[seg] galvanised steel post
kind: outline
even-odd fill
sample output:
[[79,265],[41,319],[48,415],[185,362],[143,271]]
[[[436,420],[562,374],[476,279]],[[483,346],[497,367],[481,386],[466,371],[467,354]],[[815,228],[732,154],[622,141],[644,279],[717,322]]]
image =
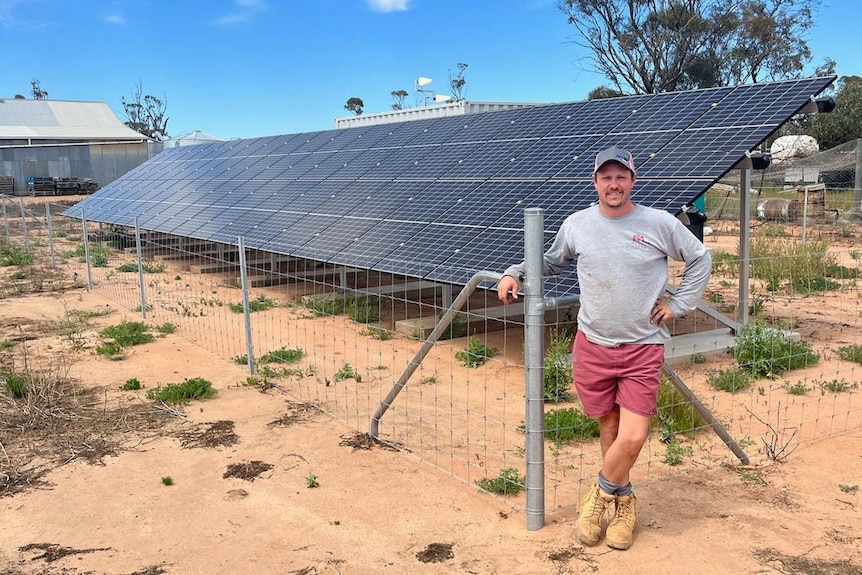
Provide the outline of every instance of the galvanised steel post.
[[88,226],[85,214],[85,210],[82,206],[81,214],[83,233],[83,237],[85,253],[85,259],[87,271],[87,280],[88,290],[91,291],[93,287],[92,278],[91,262],[89,245]]
[[7,244],[11,243],[10,231],[7,211],[6,204],[6,198],[4,195],[2,198],[2,211],[5,229],[5,233],[6,239]]
[[26,216],[26,212],[24,204],[23,198],[19,198],[19,206],[21,215],[23,231],[24,245],[25,249],[29,249],[29,236]]
[[528,530],[539,530],[544,526],[545,512],[544,483],[544,406],[543,376],[544,330],[543,227],[543,208],[528,208],[524,210],[525,232],[524,240],[525,344],[525,373],[526,395],[525,413],[526,459],[526,517]]
[[246,260],[244,241],[243,236],[238,236],[238,247],[240,263],[241,283],[243,298],[243,305],[246,337],[247,357],[247,362],[249,374],[254,374],[255,370],[255,362],[253,352],[252,329],[250,316],[248,283],[247,279]]
[[50,207],[50,202],[45,202],[46,212],[46,219],[48,234],[49,247],[50,251],[51,267],[56,269],[56,256],[55,251],[54,238],[52,226],[52,219]]
[[139,281],[141,308],[141,312],[142,318],[146,319],[146,313],[147,305],[145,292],[144,273],[142,257],[142,252],[140,231],[137,216],[134,219],[136,247],[137,261],[139,275]]
[[741,329],[748,323],[749,310],[750,244],[750,229],[752,169],[749,163],[740,170],[740,209],[739,217],[740,233],[739,248],[740,266],[738,307],[737,318]]

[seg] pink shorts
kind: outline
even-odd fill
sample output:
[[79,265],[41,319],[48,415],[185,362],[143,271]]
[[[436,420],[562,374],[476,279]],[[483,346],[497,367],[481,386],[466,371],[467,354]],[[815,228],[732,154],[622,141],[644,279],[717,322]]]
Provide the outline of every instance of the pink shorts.
[[660,373],[664,360],[664,344],[627,344],[616,347],[608,347],[592,343],[578,330],[573,347],[573,379],[586,415],[597,418],[608,414],[618,405],[634,413],[647,417],[655,416],[660,382]]

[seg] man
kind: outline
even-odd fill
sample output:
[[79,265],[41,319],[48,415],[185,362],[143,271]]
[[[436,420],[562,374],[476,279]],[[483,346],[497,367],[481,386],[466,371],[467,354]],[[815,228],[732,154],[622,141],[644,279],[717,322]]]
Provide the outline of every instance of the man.
[[[573,377],[585,414],[599,420],[602,465],[597,481],[581,500],[576,530],[579,541],[593,546],[601,540],[604,512],[613,507],[615,512],[605,532],[606,545],[620,550],[631,547],[637,515],[636,502],[629,475],[648,436],[650,419],[656,412],[661,367],[664,361],[664,342],[670,337],[665,323],[694,309],[704,293],[711,271],[711,257],[702,243],[678,219],[663,211],[632,203],[630,195],[637,178],[632,154],[613,146],[597,154],[592,177],[599,203],[571,215],[563,222],[550,249],[544,255],[544,275],[563,273],[577,257],[577,274],[580,291],[580,307],[577,318],[578,329],[573,346]],[[498,296],[505,305],[517,299],[524,263],[508,267],[498,285]],[[665,298],[669,258],[685,262],[684,276],[675,294]]]

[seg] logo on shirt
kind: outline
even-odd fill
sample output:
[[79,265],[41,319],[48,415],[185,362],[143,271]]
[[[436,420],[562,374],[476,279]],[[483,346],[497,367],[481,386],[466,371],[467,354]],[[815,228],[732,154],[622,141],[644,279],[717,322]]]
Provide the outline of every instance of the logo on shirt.
[[644,243],[645,239],[644,235],[640,234],[633,234],[632,239],[635,242],[640,243]]

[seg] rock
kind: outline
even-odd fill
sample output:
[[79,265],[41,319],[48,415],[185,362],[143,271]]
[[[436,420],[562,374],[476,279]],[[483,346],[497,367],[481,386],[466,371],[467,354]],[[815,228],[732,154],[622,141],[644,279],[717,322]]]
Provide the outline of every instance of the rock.
[[813,137],[805,135],[796,135],[794,136],[782,136],[776,139],[772,144],[770,148],[770,152],[772,163],[778,163],[782,161],[797,158],[804,158],[819,152],[819,146],[817,142]]

